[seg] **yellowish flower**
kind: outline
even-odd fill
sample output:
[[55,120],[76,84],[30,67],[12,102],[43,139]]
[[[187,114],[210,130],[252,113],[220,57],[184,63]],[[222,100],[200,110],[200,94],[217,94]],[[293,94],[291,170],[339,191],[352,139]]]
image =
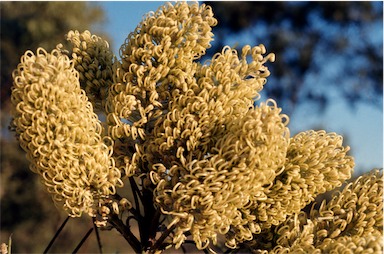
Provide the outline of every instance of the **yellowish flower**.
[[374,170],[365,174],[346,186],[343,190],[335,193],[329,202],[323,201],[319,207],[312,207],[309,214],[302,211],[289,216],[286,221],[279,225],[263,232],[257,240],[247,243],[252,246],[255,251],[268,251],[268,253],[382,253],[383,247],[383,241],[382,237],[383,231],[383,174],[382,170]]
[[[185,240],[185,232],[190,231],[199,249],[205,248],[211,240],[215,244],[218,233],[223,234],[227,233],[231,226],[240,226],[248,221],[242,209],[246,210],[250,202],[262,193],[262,186],[272,182],[276,173],[284,164],[289,138],[289,132],[286,126],[286,115],[280,115],[280,110],[272,100],[266,104],[262,103],[259,107],[249,110],[244,117],[225,126],[227,132],[212,145],[205,157],[199,158],[199,149],[194,150],[187,145],[178,147],[178,153],[170,164],[162,163],[155,164],[151,173],[152,178],[156,186],[155,193],[155,200],[165,214],[170,214],[178,224],[174,241],[177,247]],[[183,149],[191,153],[183,156]]]
[[98,36],[93,35],[87,30],[82,33],[76,30],[77,31],[69,31],[66,36],[68,41],[70,41],[72,45],[71,54],[71,58],[74,63],[74,67],[79,73],[80,86],[86,93],[89,101],[99,110],[104,110],[105,99],[107,96],[108,89],[112,86],[113,76],[113,72],[114,56],[112,52],[109,48],[109,43]]
[[40,47],[35,53],[28,51],[24,54],[19,65],[13,74],[12,103],[14,107],[12,124],[14,127],[21,146],[27,153],[27,157],[30,161],[32,171],[40,175],[47,189],[51,193],[56,204],[60,205],[72,216],[80,216],[83,212],[93,215],[100,201],[116,192],[116,187],[122,184],[119,170],[115,167],[112,155],[112,140],[101,137],[102,127],[84,91],[80,88],[79,79],[79,73],[75,70],[73,61],[56,48],[50,54]]
[[[306,131],[291,137],[287,126],[289,119],[272,99],[255,105],[270,73],[266,65],[268,61],[274,62],[274,54],[267,54],[264,46],[244,46],[240,52],[227,46],[205,63],[197,62],[209,47],[213,36],[211,28],[217,24],[210,6],[178,2],[173,5],[168,3],[155,12],[148,14],[120,48],[121,62],[116,61],[106,41],[88,31],[71,31],[66,35],[72,46],[68,52],[60,45],[50,53],[40,48],[35,53],[27,51],[13,74],[12,102],[14,106],[12,125],[35,173],[39,174],[47,189],[51,193],[56,204],[61,206],[72,216],[80,216],[83,212],[103,218],[96,225],[106,226],[108,218],[126,238],[136,250],[146,250],[173,246],[179,248],[190,235],[198,249],[206,249],[211,243],[216,244],[220,235],[224,235],[226,247],[234,248],[243,246],[258,253],[312,253],[333,252],[358,253],[364,251],[377,252],[384,247],[381,240],[383,221],[382,206],[382,172],[375,171],[360,178],[348,185],[329,202],[324,202],[307,213],[303,210],[319,195],[340,186],[351,177],[354,162],[340,135],[323,131]],[[124,177],[128,177],[133,191],[134,203],[124,197],[114,196]],[[128,213],[127,224],[132,217],[140,222],[140,244],[125,223],[118,221]],[[103,128],[93,108],[107,113],[108,136],[104,137]],[[158,243],[156,228],[166,228]],[[161,223],[159,217],[167,217]]]
[[[316,196],[325,192],[341,186],[343,182],[351,177],[354,164],[353,158],[347,154],[349,147],[342,147],[342,137],[334,133],[327,133],[324,131],[306,131],[298,134],[291,138],[286,151],[286,158],[282,169],[270,185],[265,187],[262,193],[255,198],[255,201],[247,206],[248,211],[244,211],[248,220],[247,224],[233,227],[227,237],[230,241],[226,242],[229,247],[236,247],[236,242],[242,242],[245,240],[251,240],[263,231],[267,230],[273,226],[277,226],[286,221],[287,217],[294,214],[298,214],[305,206],[314,200]],[[270,160],[276,160],[276,157],[272,156]]]

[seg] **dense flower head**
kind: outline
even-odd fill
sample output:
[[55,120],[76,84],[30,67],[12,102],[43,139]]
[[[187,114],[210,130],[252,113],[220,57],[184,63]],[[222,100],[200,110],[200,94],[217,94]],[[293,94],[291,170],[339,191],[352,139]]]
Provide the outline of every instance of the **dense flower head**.
[[[263,57],[265,50],[263,45],[255,47],[245,46],[240,57],[236,51],[226,47],[205,65],[195,62],[210,45],[212,38],[211,27],[217,24],[212,11],[207,5],[190,4],[179,2],[174,5],[167,5],[145,17],[135,31],[128,36],[120,51],[122,62],[117,65],[115,81],[109,92],[107,103],[109,134],[114,139],[125,140],[121,143],[117,142],[115,148],[116,162],[129,176],[136,172],[139,155],[145,148],[136,144],[154,137],[154,141],[162,150],[181,145],[176,141],[182,136],[189,136],[188,147],[198,147],[200,143],[206,144],[203,148],[210,147],[206,143],[211,142],[217,132],[223,131],[222,125],[229,122],[235,117],[240,117],[247,112],[265,83],[270,71],[263,64],[269,60],[273,61],[273,54]],[[183,133],[176,130],[174,125],[178,125],[178,129],[186,129]],[[132,156],[124,156],[127,151]],[[177,114],[177,122],[173,121]]]
[[282,166],[285,160],[285,151],[289,142],[286,116],[280,114],[281,111],[272,100],[250,111],[242,118],[227,125],[227,132],[216,140],[216,144],[211,146],[209,152],[199,158],[199,153],[184,158],[182,149],[189,150],[184,146],[179,146],[180,154],[175,156],[171,164],[165,163],[154,164],[151,174],[152,179],[157,186],[155,190],[155,198],[164,213],[172,215],[179,224],[174,241],[177,245],[181,244],[185,237],[183,234],[190,230],[198,248],[205,248],[211,238],[215,243],[217,233],[225,234],[232,225],[244,224],[243,217],[239,209],[244,207],[256,196],[260,194],[262,185],[271,183],[276,173]]
[[378,170],[373,170],[368,174],[361,176],[353,183],[348,184],[342,191],[337,192],[330,202],[323,201],[319,209],[313,209],[310,216],[319,220],[317,227],[318,230],[327,230],[327,234],[323,233],[318,235],[320,241],[325,237],[333,238],[344,235],[351,236],[357,236],[364,237],[379,231],[382,233],[383,227],[383,172]]
[[12,92],[12,101],[14,108],[12,124],[14,127],[21,146],[27,153],[27,158],[31,161],[31,170],[40,175],[49,192],[52,193],[54,201],[63,206],[71,216],[80,216],[83,212],[93,214],[96,207],[101,200],[111,194],[115,193],[116,186],[121,186],[120,173],[115,167],[112,157],[111,140],[105,139],[101,136],[102,127],[85,93],[80,87],[78,73],[75,69],[72,61],[58,49],[54,49],[50,54],[43,49],[39,48],[36,53],[28,51],[24,54],[18,67],[13,74],[14,82]]
[[[168,5],[145,17],[135,31],[128,36],[120,51],[122,62],[117,65],[115,81],[109,92],[107,106],[109,133],[116,141],[114,150],[117,165],[129,176],[146,173],[156,187],[154,192],[155,200],[164,213],[172,215],[174,222],[179,221],[174,241],[177,246],[184,242],[186,231],[191,231],[199,249],[206,247],[210,240],[215,241],[218,230],[223,233],[227,232],[231,224],[242,223],[242,215],[237,209],[245,206],[249,200],[251,191],[256,197],[259,187],[272,181],[277,171],[284,165],[286,149],[289,141],[288,119],[272,100],[255,108],[253,104],[264,84],[269,73],[265,63],[274,60],[274,54],[263,56],[266,52],[264,45],[253,47],[245,46],[239,55],[236,50],[226,47],[209,61],[203,64],[196,62],[210,45],[212,38],[211,27],[217,24],[209,7],[179,2],[174,6]],[[221,200],[223,205],[211,207],[214,200]],[[203,180],[207,174],[211,175],[208,179]]]
[[[153,118],[157,117],[166,106],[166,101],[174,88],[185,89],[185,79],[189,79],[193,71],[192,60],[203,54],[210,45],[209,43],[212,39],[211,26],[215,25],[216,21],[212,16],[212,10],[203,4],[200,8],[197,4],[190,5],[180,2],[174,5],[168,4],[154,13],[150,13],[128,37],[120,49],[121,63],[118,67],[115,83],[110,91],[107,111],[110,112],[109,121],[111,125],[111,136],[115,138],[128,137],[136,138],[138,133],[140,138],[144,137],[139,130]],[[126,123],[127,121],[131,122],[132,126]]]
[[313,206],[309,214],[302,211],[288,217],[286,221],[268,231],[265,231],[261,234],[264,241],[253,241],[255,252],[269,251],[267,253],[382,253],[383,245],[383,241],[382,237],[383,231],[383,174],[382,170],[374,170],[361,176],[353,182],[344,187],[342,191],[335,192],[332,198],[329,202],[323,201],[320,206]]
[[216,24],[210,7],[203,5],[199,7],[198,4],[189,5],[183,2],[179,2],[174,5],[167,4],[154,13],[149,13],[138,26],[135,31],[130,34],[120,49],[121,63],[116,63],[116,73],[113,85],[109,91],[106,108],[108,114],[107,121],[109,125],[109,134],[114,139],[124,140],[122,143],[117,142],[115,147],[116,163],[129,176],[135,174],[141,147],[132,145],[139,140],[148,139],[154,124],[158,118],[168,112],[168,105],[175,92],[180,91],[186,92],[188,84],[192,81],[193,73],[196,68],[193,60],[203,54],[210,45],[209,43],[212,39],[211,27]]
[[97,35],[93,35],[87,30],[81,33],[76,30],[74,31],[69,31],[66,36],[68,41],[70,41],[72,46],[69,51],[70,56],[74,64],[75,69],[79,72],[79,79],[81,88],[86,92],[89,101],[99,110],[103,109],[107,95],[107,91],[112,84],[113,76],[113,70],[114,56],[112,52],[109,48],[109,43]]
[[347,155],[347,152],[351,149],[347,146],[344,148],[342,144],[343,140],[342,136],[335,133],[326,133],[324,130],[318,131],[309,130],[311,131],[302,132],[292,138],[290,144],[287,155],[286,171],[293,171],[298,168],[306,180],[302,184],[306,186],[314,195],[328,191],[341,186],[345,179],[350,179],[354,165],[353,157]]
[[227,243],[229,247],[236,247],[236,242],[241,242],[252,239],[252,234],[258,234],[262,231],[271,228],[272,224],[276,226],[285,221],[288,216],[293,214],[297,214],[318,195],[340,186],[346,180],[350,178],[354,164],[353,158],[345,154],[349,151],[349,147],[342,147],[342,137],[334,133],[327,133],[324,131],[306,131],[298,134],[291,138],[285,154],[284,168],[276,176],[269,186],[265,187],[261,195],[259,194],[252,204],[247,206],[249,220],[246,225],[236,226],[234,225],[227,237],[230,239]]

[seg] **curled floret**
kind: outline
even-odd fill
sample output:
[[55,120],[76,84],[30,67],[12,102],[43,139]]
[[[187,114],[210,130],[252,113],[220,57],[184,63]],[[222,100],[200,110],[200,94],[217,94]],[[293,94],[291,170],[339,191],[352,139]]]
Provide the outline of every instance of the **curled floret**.
[[31,163],[31,170],[40,175],[47,189],[52,194],[54,202],[61,206],[72,216],[80,216],[83,212],[94,215],[98,205],[104,199],[115,192],[117,186],[121,186],[120,171],[115,167],[112,155],[112,140],[101,135],[102,127],[84,91],[80,88],[79,79],[79,73],[75,70],[73,62],[57,48],[50,53],[39,47],[35,55],[32,51],[28,51],[21,57],[21,62],[13,73],[14,83],[12,89],[13,118],[12,123],[21,146],[27,153],[27,157]]
[[79,78],[81,87],[86,93],[89,100],[93,105],[96,110],[102,110],[104,108],[108,90],[112,86],[113,78],[113,74],[114,56],[111,50],[110,50],[108,42],[96,35],[93,35],[87,30],[81,33],[76,30],[74,31],[69,31],[66,36],[68,41],[70,41],[72,47],[70,50],[70,54],[75,68],[79,73]]
[[156,202],[164,213],[173,216],[173,222],[177,224],[175,236],[173,240],[176,246],[180,246],[186,238],[186,232],[191,232],[193,239],[199,249],[206,248],[210,242],[216,243],[218,233],[225,234],[229,231],[230,227],[243,225],[248,219],[242,209],[246,210],[246,206],[259,195],[261,195],[262,186],[272,182],[276,174],[284,164],[289,140],[289,132],[286,126],[288,122],[285,115],[280,114],[281,110],[276,105],[274,101],[270,100],[251,110],[242,118],[226,126],[227,131],[208,152],[205,157],[199,160],[193,159],[193,156],[185,156],[181,145],[172,164],[160,163],[153,166],[151,177],[156,187],[154,194]]
[[301,211],[290,216],[284,222],[277,226],[263,232],[259,236],[258,241],[254,240],[246,244],[253,246],[254,251],[268,251],[268,253],[326,253],[335,251],[335,253],[381,253],[383,248],[383,242],[382,238],[383,230],[383,201],[382,197],[383,193],[383,174],[382,170],[372,170],[347,185],[340,191],[335,192],[329,202],[323,201],[320,206],[314,203],[309,213]]

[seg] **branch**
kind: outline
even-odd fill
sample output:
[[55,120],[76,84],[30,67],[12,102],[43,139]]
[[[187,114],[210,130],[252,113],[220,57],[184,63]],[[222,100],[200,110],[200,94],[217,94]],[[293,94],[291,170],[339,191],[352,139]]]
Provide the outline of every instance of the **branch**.
[[144,219],[140,225],[142,230],[141,238],[142,244],[148,248],[151,248],[153,242],[150,240],[155,238],[156,236],[159,219],[159,218],[161,214],[159,210],[155,209],[153,201],[153,194],[150,190],[143,188],[142,193],[142,202],[144,210]]
[[59,229],[58,229],[53,237],[46,248],[43,253],[45,254],[49,251],[50,247],[51,247],[58,236],[68,221],[70,217],[71,216],[67,216],[67,217],[62,224]]
[[164,241],[175,228],[176,226],[176,224],[174,224],[174,225],[165,231],[163,233],[153,246],[151,249],[153,251],[157,250],[162,244]]
[[94,228],[92,228],[94,227],[90,228],[88,232],[86,234],[82,239],[79,244],[78,244],[73,252],[72,252],[73,254],[78,252],[78,251],[87,239],[92,232]]
[[140,208],[140,204],[138,200],[137,196],[139,196],[141,200],[141,196],[139,194],[139,190],[133,177],[130,177],[129,179],[133,195],[135,203],[135,208],[137,212],[137,215],[140,215],[137,218],[138,221],[140,221],[142,217],[141,215]]
[[92,217],[94,229],[95,229],[96,236],[98,244],[99,249],[99,253],[101,254],[103,253],[102,246],[99,233],[98,229],[95,223],[95,217]]
[[140,242],[130,230],[130,229],[126,227],[122,221],[115,215],[114,214],[109,216],[109,222],[113,225],[115,229],[119,231],[127,241],[136,253],[141,253],[141,244]]
[[155,238],[159,224],[159,221],[161,214],[159,207],[158,209],[156,209],[155,213],[151,222],[150,228],[149,231],[149,238]]
[[[140,195],[140,191],[138,187],[134,178],[132,177],[129,178],[129,179],[133,195],[135,203],[136,210],[137,210],[140,217],[137,217],[137,220],[139,229],[140,239],[142,244],[146,242],[144,239],[145,239],[144,235],[145,227],[144,223],[145,221],[142,215],[141,214],[140,208],[140,204],[137,196],[139,196],[141,202],[144,207],[144,211],[145,210],[145,206],[143,202],[142,196]],[[144,215],[145,217],[145,212]]]

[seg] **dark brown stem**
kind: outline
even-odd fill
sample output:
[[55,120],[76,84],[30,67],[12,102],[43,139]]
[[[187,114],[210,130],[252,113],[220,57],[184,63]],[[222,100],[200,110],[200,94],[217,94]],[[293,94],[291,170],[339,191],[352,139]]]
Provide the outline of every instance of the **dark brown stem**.
[[164,241],[175,228],[176,226],[176,224],[175,224],[170,228],[169,228],[165,231],[163,233],[153,246],[151,249],[151,251],[154,251],[158,250],[163,243]]
[[159,224],[159,220],[161,215],[160,209],[156,209],[155,213],[152,220],[149,232],[149,237],[150,239],[154,239],[156,235],[158,228]]
[[140,204],[137,197],[139,194],[139,190],[133,177],[130,177],[129,179],[132,191],[133,197],[134,197],[135,207],[136,210],[138,215],[139,215],[137,219],[139,222],[141,219]]
[[129,179],[133,195],[135,204],[135,207],[140,216],[136,218],[136,219],[138,223],[140,238],[142,246],[143,244],[144,246],[146,242],[145,237],[146,224],[145,226],[145,218],[142,217],[140,208],[140,204],[138,198],[139,197],[142,204],[143,204],[145,210],[145,207],[143,203],[142,196],[140,195],[140,191],[138,187],[134,178],[132,177],[129,178]]
[[154,238],[155,238],[157,230],[158,221],[160,216],[160,214],[157,215],[156,212],[153,201],[153,194],[151,190],[143,188],[142,198],[142,202],[144,210],[144,218],[142,222],[141,223],[141,227],[142,231],[141,234],[141,238],[142,244],[147,247],[145,248],[150,248],[153,244],[154,243],[150,240]]
[[84,243],[88,238],[89,236],[92,232],[94,228],[92,228],[94,227],[90,228],[88,232],[86,234],[82,239],[79,244],[78,244],[73,252],[72,252],[73,254],[78,252],[78,251]]
[[139,189],[134,178],[132,177],[129,178],[133,193],[137,195],[140,198],[141,202],[143,198]]
[[51,240],[46,248],[43,253],[46,254],[49,250],[60,233],[68,221],[70,217],[69,215],[64,221]]
[[136,253],[141,253],[141,244],[140,242],[130,230],[129,228],[125,226],[123,222],[116,216],[118,215],[110,215],[109,220],[109,221],[115,229],[119,231],[127,241]]
[[99,249],[99,253],[101,254],[103,253],[102,246],[99,233],[98,229],[95,223],[95,217],[92,217],[93,221],[93,226],[95,230],[97,241]]

